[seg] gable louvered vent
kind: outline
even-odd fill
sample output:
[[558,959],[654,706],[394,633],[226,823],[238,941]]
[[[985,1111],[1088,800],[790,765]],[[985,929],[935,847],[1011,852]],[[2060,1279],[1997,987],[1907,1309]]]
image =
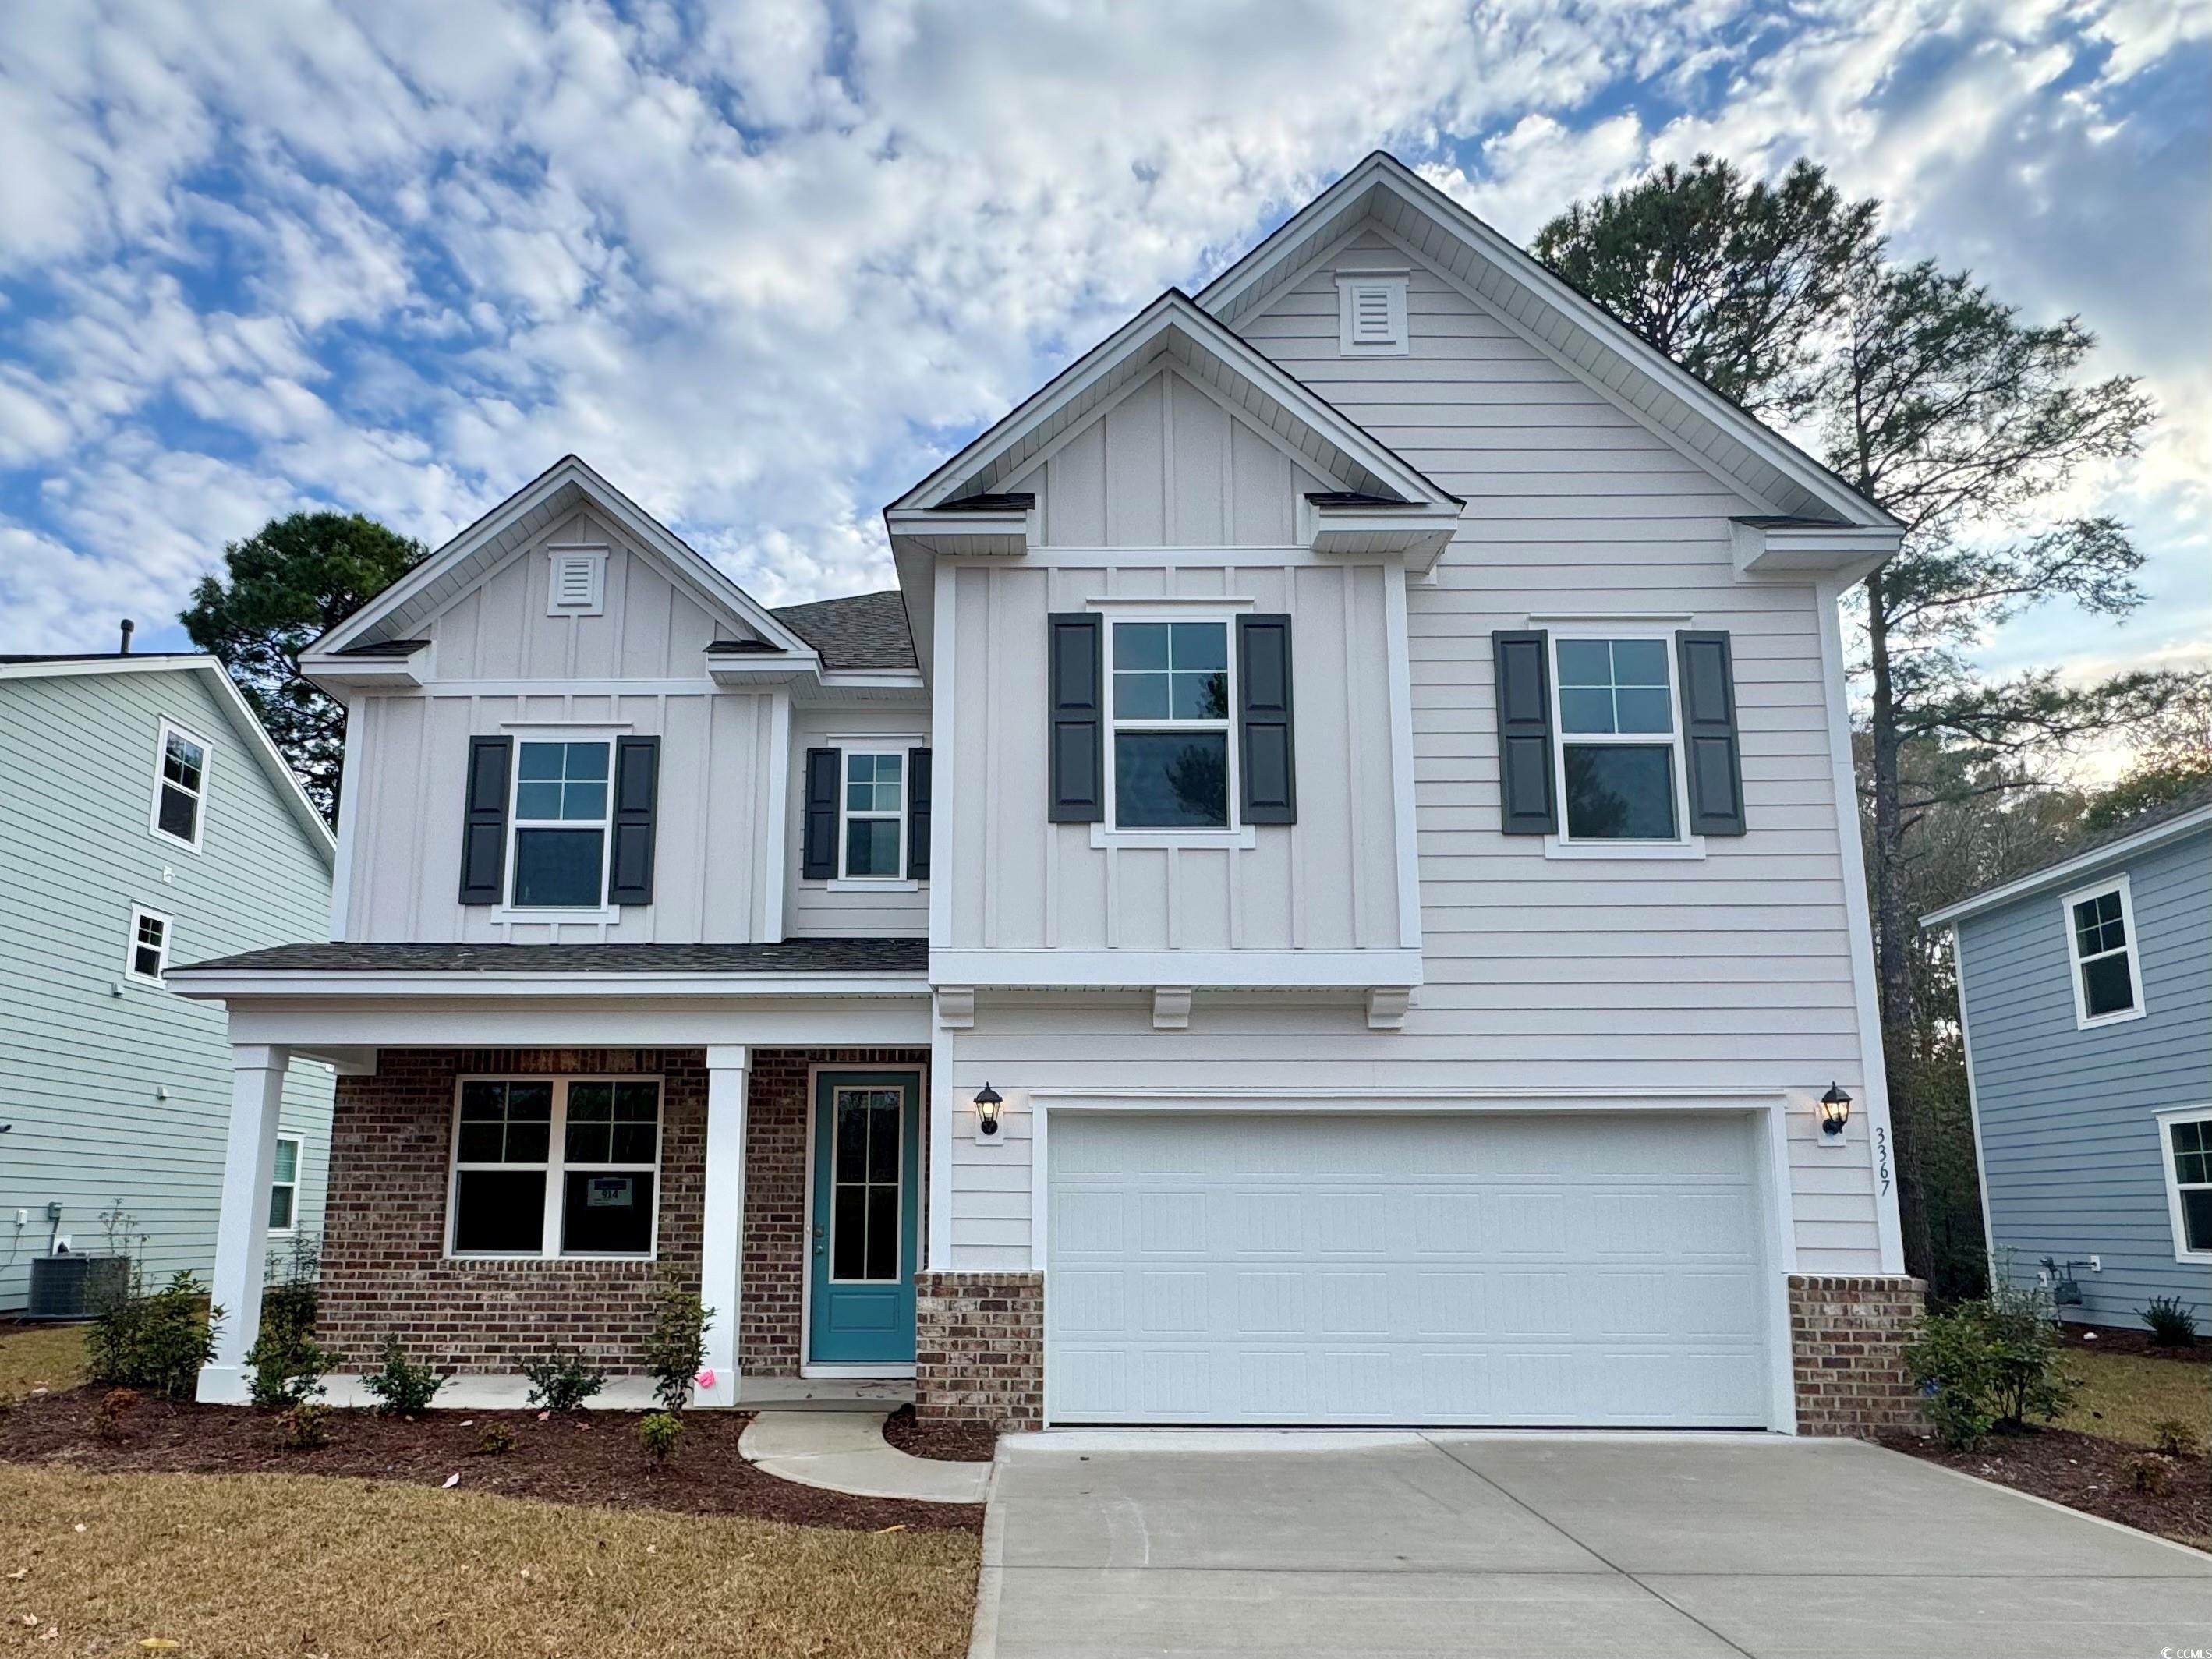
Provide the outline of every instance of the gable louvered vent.
[[1405,355],[1409,349],[1407,297],[1408,279],[1403,272],[1346,272],[1337,275],[1340,309],[1340,348],[1346,356]]
[[556,549],[550,550],[550,580],[548,614],[557,616],[591,616],[603,613],[605,573],[607,554],[605,549]]

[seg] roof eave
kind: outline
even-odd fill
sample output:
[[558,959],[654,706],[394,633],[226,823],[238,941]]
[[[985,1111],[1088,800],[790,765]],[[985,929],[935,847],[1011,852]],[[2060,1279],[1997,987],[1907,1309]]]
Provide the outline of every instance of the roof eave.
[[2048,890],[2069,884],[2110,864],[2212,826],[2212,805],[2207,805],[2146,827],[2134,835],[2126,836],[1922,916],[1918,925],[1928,929],[1948,927]]

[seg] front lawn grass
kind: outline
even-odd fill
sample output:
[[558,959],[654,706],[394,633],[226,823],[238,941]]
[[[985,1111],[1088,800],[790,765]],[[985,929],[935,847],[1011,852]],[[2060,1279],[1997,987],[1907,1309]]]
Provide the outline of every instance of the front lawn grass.
[[425,1659],[525,1655],[720,1655],[914,1659],[966,1652],[980,1549],[969,1533],[839,1530],[730,1517],[574,1506],[402,1484],[281,1475],[89,1475],[58,1468],[0,1466],[0,1623],[24,1649],[67,1656],[143,1655],[146,1638],[170,1638],[181,1659],[408,1655]]
[[2201,1443],[2212,1436],[2212,1366],[2143,1354],[2100,1353],[2072,1347],[2062,1364],[2085,1385],[2057,1426],[2144,1447],[2154,1443],[2153,1425],[2175,1419],[2191,1425]]
[[40,1386],[57,1393],[82,1382],[84,1327],[80,1325],[0,1325],[0,1404],[24,1397]]

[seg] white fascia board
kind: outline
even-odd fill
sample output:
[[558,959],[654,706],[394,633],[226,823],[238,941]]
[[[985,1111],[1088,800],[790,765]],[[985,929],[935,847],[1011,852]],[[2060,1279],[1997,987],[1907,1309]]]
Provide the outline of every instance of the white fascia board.
[[170,970],[166,981],[179,994],[197,1000],[239,1002],[265,998],[289,1000],[431,999],[460,1002],[501,999],[708,998],[711,999],[928,997],[928,987],[921,975],[769,975],[692,973],[362,972],[183,969]]
[[299,822],[325,865],[335,865],[337,839],[221,662],[211,655],[179,657],[108,658],[0,665],[0,679],[76,678],[118,673],[190,672],[204,676],[241,738],[289,810]]
[[298,662],[301,677],[343,700],[344,693],[419,690],[426,684],[422,672],[428,647],[428,642],[404,658],[334,655],[325,653],[303,654]]
[[1376,987],[1417,987],[1425,982],[1421,951],[1401,950],[1310,951],[1188,951],[932,950],[928,977],[933,984],[994,988],[1151,988],[1164,985],[1206,989],[1366,989]]
[[2212,806],[2204,806],[2170,819],[1921,917],[1919,925],[1924,928],[1946,927],[2047,889],[2063,885],[2105,866],[2212,826]]
[[895,543],[904,542],[932,553],[958,556],[1020,557],[1027,554],[1034,529],[1035,508],[1000,511],[976,510],[943,511],[896,506],[885,511],[886,526]]
[[1316,552],[1365,556],[1401,555],[1409,571],[1425,576],[1449,545],[1462,521],[1459,507],[1431,505],[1406,508],[1334,507],[1313,506],[1315,530],[1312,544]]
[[246,1000],[230,1006],[228,1026],[234,1042],[256,1042],[313,1053],[352,1052],[364,1056],[380,1048],[410,1047],[921,1047],[930,1042],[930,1004],[926,994],[895,999],[781,998],[671,1000],[635,996],[591,1000],[526,998],[482,1000]]
[[1771,526],[1736,519],[1730,526],[1735,572],[1743,578],[1777,578],[1788,580],[1832,579],[1846,587],[1862,579],[1897,552],[1904,532],[1887,526],[1836,524]]

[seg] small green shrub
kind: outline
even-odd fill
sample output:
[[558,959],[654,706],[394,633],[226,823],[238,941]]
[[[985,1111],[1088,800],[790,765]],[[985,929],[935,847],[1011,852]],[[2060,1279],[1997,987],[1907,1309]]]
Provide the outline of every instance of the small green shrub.
[[386,1414],[409,1417],[418,1416],[429,1407],[446,1380],[428,1365],[413,1364],[408,1358],[397,1334],[386,1336],[380,1369],[362,1377],[362,1387],[378,1400],[378,1410]]
[[684,1432],[684,1425],[680,1417],[673,1412],[661,1411],[646,1414],[638,1422],[637,1433],[640,1443],[656,1464],[664,1462],[675,1449]]
[[480,1434],[477,1449],[478,1455],[495,1456],[504,1455],[514,1450],[517,1443],[517,1437],[512,1428],[501,1422],[493,1422],[486,1426]]
[[278,1285],[265,1291],[259,1332],[248,1356],[250,1398],[255,1406],[265,1410],[284,1411],[325,1393],[322,1379],[337,1362],[337,1357],[321,1347],[313,1335],[319,1302],[313,1285]]
[[125,1419],[142,1403],[142,1396],[133,1389],[118,1386],[106,1391],[94,1410],[91,1425],[94,1435],[99,1439],[112,1442],[121,1438]]
[[312,1400],[301,1400],[283,1413],[277,1419],[280,1444],[288,1450],[313,1450],[328,1443],[331,1407]]
[[2187,1420],[2180,1419],[2165,1419],[2150,1425],[2154,1449],[2161,1454],[2172,1457],[2195,1457],[2202,1453],[2203,1443],[2197,1429]]
[[2080,1385],[2059,1367],[2063,1349],[2043,1291],[2000,1277],[1986,1297],[1962,1303],[1924,1319],[1903,1354],[1911,1374],[1924,1392],[1926,1413],[1941,1440],[1954,1449],[1969,1449],[1993,1430],[2018,1431],[2033,1417],[2051,1420],[2061,1415]]
[[2153,1345],[2167,1347],[2186,1347],[2194,1345],[2197,1336],[2197,1320],[2193,1308],[2175,1297],[2154,1297],[2138,1315],[2148,1329]]
[[159,1290],[148,1291],[135,1264],[127,1277],[103,1295],[86,1340],[87,1367],[93,1381],[112,1386],[138,1389],[175,1401],[191,1397],[200,1370],[213,1358],[224,1310],[207,1304],[202,1287],[191,1272],[179,1270]]
[[558,1351],[524,1364],[523,1370],[532,1385],[528,1397],[530,1406],[562,1413],[575,1412],[604,1388],[604,1373],[586,1365],[580,1353],[574,1350]]
[[678,1413],[689,1403],[695,1381],[705,1364],[707,1328],[715,1311],[703,1305],[701,1297],[672,1272],[662,1274],[656,1290],[654,1325],[644,1345],[647,1372],[654,1379],[654,1397],[666,1413]]

